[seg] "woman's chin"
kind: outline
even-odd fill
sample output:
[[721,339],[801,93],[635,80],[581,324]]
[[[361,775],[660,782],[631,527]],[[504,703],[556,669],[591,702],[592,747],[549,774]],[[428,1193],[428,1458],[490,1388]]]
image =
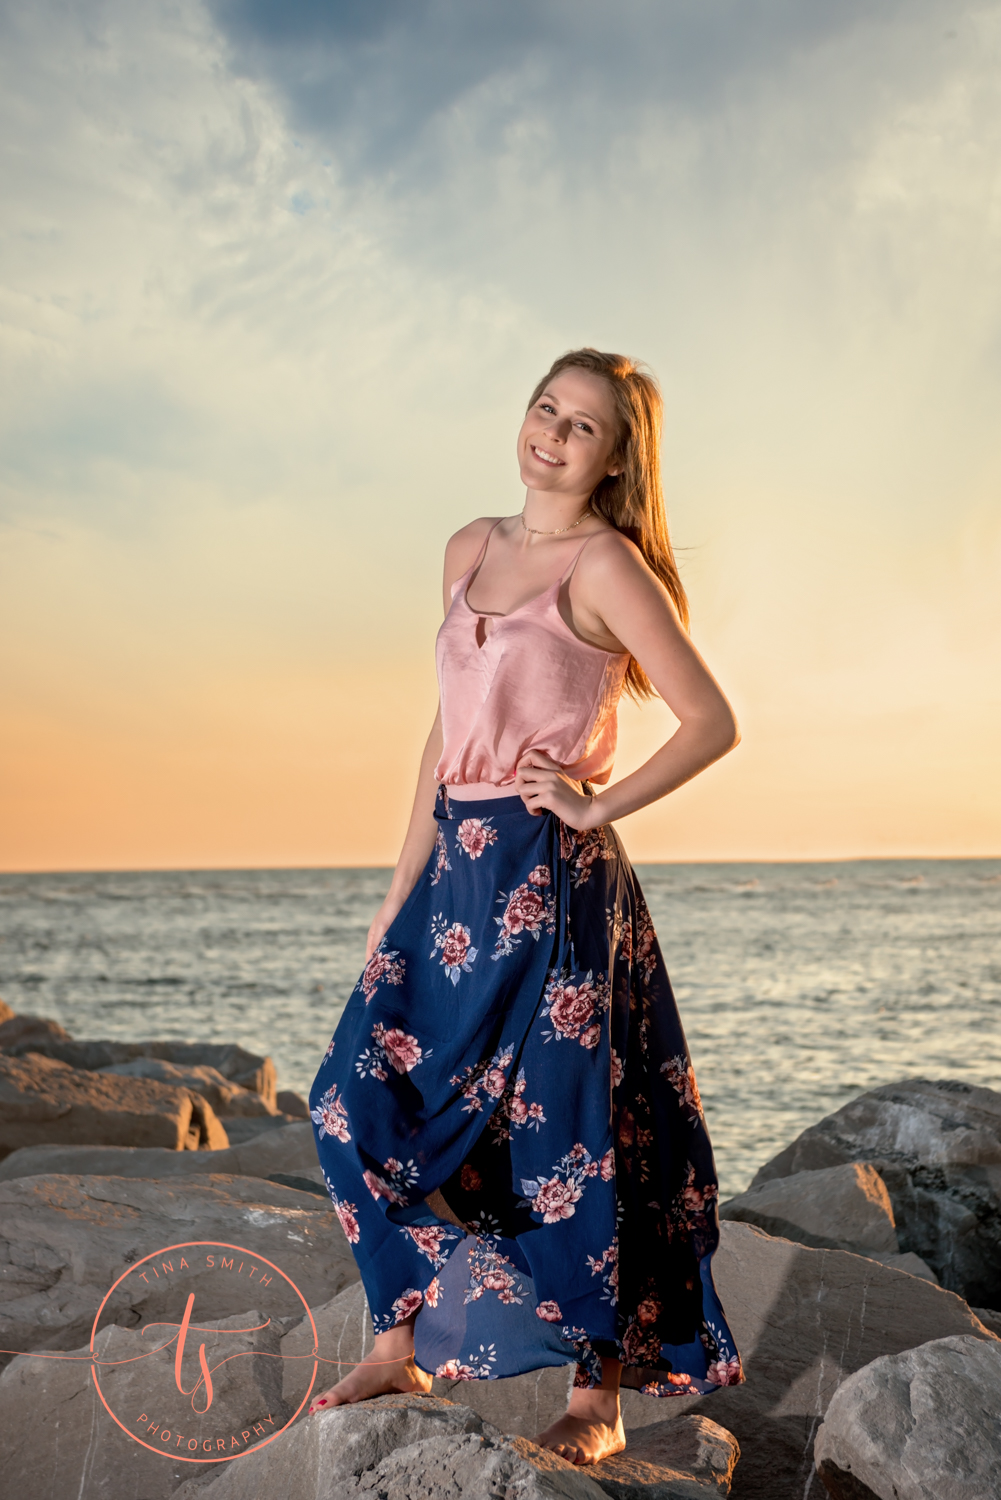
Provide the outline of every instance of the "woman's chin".
[[521,472],[522,481],[528,489],[538,491],[557,491],[563,488],[561,482],[566,472],[562,469],[552,469],[544,466],[538,461],[533,459],[522,465]]

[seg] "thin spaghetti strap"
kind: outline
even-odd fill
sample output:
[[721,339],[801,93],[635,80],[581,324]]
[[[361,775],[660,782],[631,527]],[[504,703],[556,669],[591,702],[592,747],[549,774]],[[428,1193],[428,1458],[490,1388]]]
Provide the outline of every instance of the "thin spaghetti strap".
[[481,548],[473,564],[469,570],[470,574],[477,570],[484,559],[488,545],[494,531],[504,518],[502,517],[493,523],[487,534]]
[[577,551],[569,566],[561,576],[559,581],[561,585],[568,582],[572,576],[581,555],[592,538],[592,536],[588,536]]

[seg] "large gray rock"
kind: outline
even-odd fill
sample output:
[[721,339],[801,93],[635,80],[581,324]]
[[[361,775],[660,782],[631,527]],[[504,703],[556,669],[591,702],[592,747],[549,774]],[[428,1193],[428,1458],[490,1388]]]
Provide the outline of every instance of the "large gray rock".
[[523,1440],[507,1438],[468,1408],[432,1397],[388,1396],[323,1412],[280,1435],[262,1451],[229,1465],[203,1490],[195,1480],[176,1490],[176,1500],[246,1500],[249,1495],[280,1495],[283,1500],[343,1500],[347,1496],[379,1496],[381,1500],[492,1500],[505,1495],[511,1500],[547,1500],[604,1500],[604,1492],[588,1474]]
[[523,1439],[507,1439],[485,1423],[482,1432],[420,1441],[394,1450],[370,1471],[357,1476],[357,1492],[381,1500],[477,1500],[494,1500],[499,1495],[538,1500],[548,1497],[564,1497],[568,1500],[597,1500],[604,1493],[588,1475]]
[[626,1452],[599,1463],[588,1471],[606,1493],[616,1500],[721,1500],[730,1494],[734,1470],[740,1455],[736,1438],[716,1423],[695,1413],[687,1413],[672,1421],[663,1421],[629,1432]]
[[209,1101],[199,1093],[187,1090],[192,1106],[192,1128],[198,1127],[198,1139],[196,1148],[199,1152],[223,1150],[229,1148],[230,1142],[227,1131],[216,1115]]
[[743,1194],[721,1205],[720,1218],[752,1223],[770,1235],[788,1238],[813,1247],[843,1249],[859,1253],[900,1253],[891,1202],[884,1182],[875,1169],[866,1163],[853,1162],[825,1169],[795,1173],[790,1176],[760,1182]]
[[834,1396],[816,1438],[815,1453],[818,1472],[834,1500],[990,1500],[1001,1495],[1001,1343],[988,1344],[967,1335],[930,1342],[900,1355],[877,1359],[845,1381]]
[[912,1252],[893,1254],[877,1253],[868,1251],[864,1253],[883,1264],[929,1281],[938,1286],[938,1277],[923,1259]]
[[244,1116],[228,1116],[225,1124],[231,1145],[240,1145],[248,1143],[260,1135],[282,1129],[287,1125],[296,1123],[295,1116],[276,1113]]
[[256,1441],[255,1424],[268,1433],[280,1429],[288,1415],[280,1394],[281,1362],[278,1356],[280,1327],[266,1321],[266,1315],[252,1309],[224,1320],[198,1320],[198,1342],[189,1337],[184,1360],[187,1390],[198,1371],[197,1344],[204,1343],[213,1381],[212,1404],[203,1417],[193,1415],[190,1398],[179,1393],[174,1380],[174,1343],[151,1355],[139,1328],[105,1327],[94,1339],[101,1389],[113,1412],[127,1422],[139,1438],[156,1446],[167,1434],[166,1451],[154,1453],[125,1437],[103,1406],[93,1380],[89,1345],[71,1352],[65,1360],[19,1355],[0,1376],[0,1457],[5,1493],[37,1500],[64,1500],[68,1496],[85,1496],[89,1500],[165,1500],[192,1475],[215,1476],[218,1465],[192,1463],[189,1441],[200,1454],[204,1442],[223,1432]]
[[295,1118],[309,1120],[309,1108],[307,1100],[297,1093],[290,1090],[281,1090],[277,1092],[276,1101],[278,1110]]
[[[100,1300],[126,1268],[160,1248],[196,1241],[234,1244],[277,1265],[299,1288],[308,1305],[319,1305],[358,1276],[353,1256],[331,1208],[313,1195],[271,1183],[221,1175],[160,1182],[119,1178],[48,1176],[15,1179],[0,1186],[0,1349],[20,1351],[73,1348],[87,1340]],[[132,1275],[114,1293],[105,1311],[108,1319],[130,1327],[179,1315],[173,1283],[154,1274],[143,1285]],[[254,1306],[254,1287],[238,1274],[222,1275],[219,1266],[202,1270],[196,1285],[199,1318],[225,1318]],[[275,1304],[277,1316],[302,1317],[302,1303],[289,1291]]]
[[801,1172],[759,1183],[720,1207],[720,1219],[752,1223],[770,1235],[787,1238],[815,1248],[835,1248],[869,1256],[885,1264],[937,1283],[935,1272],[914,1252],[900,1252],[890,1197],[881,1176],[868,1163],[849,1163],[836,1167]]
[[174,1151],[197,1148],[201,1143],[221,1147],[230,1144],[208,1103],[184,1089],[153,1081],[111,1077],[72,1068],[57,1060],[38,1055],[13,1056],[0,1053],[0,1154],[5,1155],[17,1149],[41,1144],[90,1142],[94,1144],[162,1147]]
[[112,1064],[97,1071],[114,1076],[150,1079],[186,1088],[204,1098],[218,1115],[250,1117],[274,1115],[279,1111],[259,1094],[240,1085],[230,1083],[215,1067],[196,1064],[181,1065],[158,1058],[138,1057],[127,1062]]
[[900,1249],[918,1254],[932,1267],[943,1286],[960,1293],[972,1304],[1001,1308],[1001,1093],[955,1081],[906,1080],[862,1095],[807,1130],[759,1170],[751,1185],[851,1162],[868,1162],[880,1173],[890,1194]]
[[51,1020],[27,1014],[16,1015],[4,1005],[0,1014],[0,1051],[12,1051],[17,1048],[35,1043],[42,1045],[48,1042],[71,1041],[70,1035],[61,1025]]
[[[686,1497],[719,1497],[727,1495],[739,1452],[735,1438],[707,1418],[691,1414],[672,1422],[661,1422],[629,1432],[627,1452],[586,1471],[606,1492],[623,1500],[681,1500]],[[373,1331],[361,1282],[348,1287],[324,1307],[312,1309],[316,1332],[315,1346],[309,1320],[305,1318],[282,1338],[283,1397],[288,1410],[295,1410],[307,1394],[314,1365],[314,1349],[321,1361],[313,1395],[341,1378],[372,1349]],[[568,1365],[505,1379],[461,1382],[433,1381],[433,1395],[461,1403],[507,1436],[532,1439],[565,1411],[575,1367]],[[645,1414],[649,1419],[651,1402],[647,1401]]]
[[318,1168],[313,1125],[296,1123],[252,1137],[248,1142],[217,1151],[179,1152],[162,1148],[63,1145],[26,1147],[12,1153],[0,1162],[0,1182],[20,1177],[59,1173],[163,1179],[218,1173],[267,1178],[274,1173],[294,1174]]
[[228,1081],[259,1093],[273,1110],[276,1106],[276,1071],[271,1058],[253,1054],[234,1044],[195,1043],[172,1041],[150,1041],[130,1043],[111,1040],[33,1040],[29,1037],[10,1049],[18,1054],[31,1051],[61,1060],[73,1067],[89,1071],[102,1069],[138,1058],[159,1059],[184,1067],[205,1065],[214,1068]]
[[982,1323],[996,1336],[1001,1338],[1001,1312],[995,1309],[979,1308],[974,1307],[972,1310]]
[[[824,1491],[813,1469],[813,1444],[816,1430],[836,1389],[847,1376],[882,1355],[893,1355],[933,1339],[966,1334],[993,1343],[993,1337],[960,1298],[944,1289],[869,1259],[834,1250],[814,1249],[768,1236],[748,1224],[725,1222],[713,1266],[714,1278],[745,1365],[746,1383],[696,1399],[674,1398],[658,1402],[654,1413],[669,1418],[694,1409],[731,1431],[740,1443],[741,1459],[734,1476],[732,1496],[772,1500],[822,1500]],[[627,1426],[650,1423],[651,1401],[636,1392],[628,1392],[623,1402]],[[639,1424],[638,1409],[647,1413]]]

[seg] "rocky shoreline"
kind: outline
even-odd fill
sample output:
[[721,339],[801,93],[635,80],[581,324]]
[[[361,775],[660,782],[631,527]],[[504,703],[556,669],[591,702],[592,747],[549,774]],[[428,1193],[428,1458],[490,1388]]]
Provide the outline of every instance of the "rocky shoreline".
[[[392,1397],[307,1418],[303,1402],[314,1376],[325,1385],[371,1348],[371,1328],[357,1271],[319,1171],[305,1101],[279,1088],[272,1061],[232,1046],[193,1043],[76,1041],[52,1021],[14,1014],[0,1007],[0,1350],[0,1451],[10,1491],[45,1500],[68,1493],[118,1500],[236,1500],[274,1493],[292,1500],[332,1500],[353,1493],[430,1500],[458,1497],[746,1497],[750,1500],[989,1500],[1001,1487],[1001,1093],[950,1081],[910,1080],[870,1091],[810,1128],[759,1170],[749,1190],[721,1207],[722,1237],[713,1272],[745,1362],[746,1383],[705,1397],[656,1402],[633,1391],[624,1395],[627,1453],[587,1471],[576,1470],[530,1441],[565,1405],[569,1371],[562,1366],[503,1381],[436,1381],[430,1398]],[[146,1448],[119,1429],[146,1416],[152,1389],[181,1389],[180,1355],[135,1341],[180,1319],[168,1273],[140,1269],[159,1247],[247,1243],[261,1264],[281,1268],[260,1291],[235,1257],[189,1278],[203,1344],[230,1341],[212,1390],[213,1415],[247,1450],[242,1463],[148,1451],[166,1433],[172,1445],[189,1437],[157,1425]]]

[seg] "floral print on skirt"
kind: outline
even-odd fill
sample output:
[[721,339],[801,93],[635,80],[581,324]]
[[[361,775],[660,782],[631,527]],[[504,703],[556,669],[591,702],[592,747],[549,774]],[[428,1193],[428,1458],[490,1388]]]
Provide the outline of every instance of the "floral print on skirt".
[[[497,1378],[576,1361],[578,1385],[599,1382],[601,1355],[623,1361],[623,1383],[655,1396],[703,1393],[742,1380],[740,1360],[713,1285],[710,1260],[718,1242],[717,1185],[711,1147],[677,1009],[643,894],[611,828],[572,831],[551,814],[532,816],[518,797],[452,804],[439,788],[436,845],[426,868],[351,996],[312,1087],[310,1105],[321,1165],[337,1215],[356,1256],[377,1333],[419,1311],[414,1330],[417,1363],[445,1378]],[[431,1209],[428,1194],[448,1208],[464,1229]]]

